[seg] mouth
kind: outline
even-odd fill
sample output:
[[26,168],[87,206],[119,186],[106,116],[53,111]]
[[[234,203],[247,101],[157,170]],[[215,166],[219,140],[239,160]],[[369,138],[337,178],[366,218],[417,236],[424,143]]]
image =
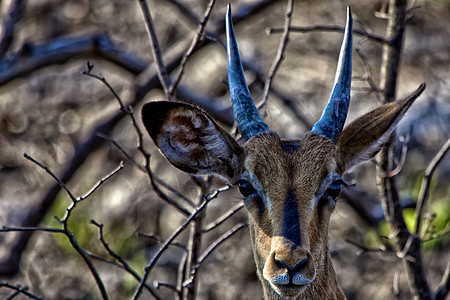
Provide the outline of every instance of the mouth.
[[308,285],[309,284],[304,284],[298,285],[291,283],[283,285],[279,284],[275,284],[271,283],[271,285],[273,288],[279,295],[284,296],[291,297],[296,296],[300,294],[305,291]]

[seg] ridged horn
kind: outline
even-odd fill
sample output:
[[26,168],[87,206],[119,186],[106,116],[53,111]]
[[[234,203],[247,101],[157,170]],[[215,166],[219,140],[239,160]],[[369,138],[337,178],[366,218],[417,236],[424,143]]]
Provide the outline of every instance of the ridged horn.
[[347,10],[347,18],[344,36],[339,56],[338,64],[332,91],[327,105],[322,114],[320,119],[313,127],[311,131],[314,133],[322,135],[328,138],[334,142],[336,142],[342,131],[346,118],[350,101],[351,80],[352,68],[352,19],[350,7],[348,5]]
[[227,54],[228,60],[228,83],[234,117],[237,123],[237,127],[245,142],[253,136],[260,133],[270,131],[268,125],[263,122],[255,105],[252,99],[246,82],[242,65],[236,40],[233,27],[231,13],[231,7],[229,3],[227,7],[226,20]]

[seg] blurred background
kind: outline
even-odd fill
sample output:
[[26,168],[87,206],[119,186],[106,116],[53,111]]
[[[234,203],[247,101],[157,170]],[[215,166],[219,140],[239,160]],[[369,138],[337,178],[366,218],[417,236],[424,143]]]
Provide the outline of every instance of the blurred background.
[[[125,167],[74,209],[69,224],[81,247],[102,258],[111,259],[98,240],[97,228],[89,220],[104,224],[104,237],[112,248],[141,275],[148,260],[160,245],[157,240],[136,234],[153,234],[164,240],[183,222],[185,216],[172,206],[168,205],[155,194],[146,173],[142,171],[145,161],[138,149],[138,137],[129,117],[122,113],[116,99],[104,84],[80,73],[87,70],[87,60],[94,66],[91,73],[103,75],[125,103],[133,106],[136,118],[140,120],[140,108],[145,102],[165,98],[156,80],[149,39],[139,1],[101,0],[48,0],[4,1],[0,2],[3,36],[10,34],[11,38],[0,52],[0,225],[12,227],[34,226],[61,228],[54,215],[61,219],[71,202],[66,193],[57,190],[53,179],[40,168],[22,156],[27,153],[48,167],[65,182],[75,196],[81,196],[124,161]],[[425,168],[450,135],[450,0],[412,1],[399,73],[398,98],[407,95],[425,81],[428,86],[399,125],[398,134],[408,149],[404,166],[398,176],[398,187],[405,206],[414,207]],[[407,280],[401,261],[396,257],[392,243],[381,237],[389,234],[390,228],[382,219],[375,179],[375,164],[370,162],[355,169],[348,177],[362,193],[360,198],[339,201],[330,225],[330,245],[339,283],[349,299],[409,299]],[[293,32],[263,113],[269,126],[285,138],[299,138],[319,118],[332,87],[342,33],[325,31]],[[0,281],[28,287],[29,291],[46,299],[99,299],[98,290],[88,269],[63,235],[37,231],[27,240],[21,232],[1,232],[0,237]],[[202,105],[227,128],[233,127],[226,81],[226,51],[220,44],[223,39],[223,21],[227,1],[216,1],[206,28],[206,37],[187,62],[176,98]],[[287,1],[232,1],[235,29],[250,88],[255,100],[259,100],[265,78],[276,55],[281,34],[268,34],[267,28],[283,28]],[[244,228],[222,244],[204,263],[199,270],[198,299],[262,299],[262,290],[257,278],[251,250],[248,229]],[[151,1],[149,6],[164,59],[173,79],[178,70],[176,66],[193,39],[208,2],[203,0]],[[331,1],[295,1],[291,26],[344,25],[347,5],[351,5],[355,28],[379,36],[385,36],[386,20],[380,17],[385,7],[384,1]],[[359,35],[355,35],[353,58],[352,100],[348,120],[352,120],[380,104],[379,98],[371,83],[379,84],[382,43]],[[447,155],[434,176],[427,213],[436,215],[431,225],[435,233],[448,228],[450,219],[450,160]],[[173,168],[159,153],[149,138],[144,136],[144,147],[151,155],[151,169],[156,176],[196,204],[199,198],[199,186],[186,174]],[[436,290],[450,257],[449,234],[423,244],[424,261],[430,286]],[[111,299],[127,299],[134,293],[138,282],[121,268],[93,259]],[[178,268],[183,251],[176,247],[170,247],[158,262],[147,282],[176,283]],[[204,224],[208,224],[241,202],[241,195],[232,187],[208,204]],[[203,235],[203,249],[239,222],[246,222],[246,214],[243,208],[215,230]],[[173,292],[162,286],[158,291],[163,299],[173,299]],[[189,207],[182,198],[162,187],[170,197],[185,207]],[[413,227],[414,209],[405,209],[405,220]],[[6,297],[13,292],[9,289],[0,287],[0,297]],[[183,244],[187,243],[187,231],[176,240]],[[386,250],[362,252],[360,246]],[[225,183],[215,180],[211,191]],[[12,17],[14,27],[5,26]]]

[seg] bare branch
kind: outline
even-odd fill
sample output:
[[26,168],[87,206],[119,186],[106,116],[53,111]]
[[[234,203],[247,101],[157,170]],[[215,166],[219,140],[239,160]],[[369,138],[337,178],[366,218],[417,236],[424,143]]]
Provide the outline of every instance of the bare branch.
[[[121,267],[134,277],[137,281],[141,281],[141,278],[135,270],[131,268],[131,266],[119,255],[111,249],[109,245],[105,240],[103,234],[103,224],[98,224],[95,220],[91,220],[91,224],[95,225],[98,229],[98,238],[102,245],[109,255],[118,261],[119,261]],[[158,295],[154,292],[152,288],[146,284],[144,286],[155,298],[159,299]]]
[[66,210],[64,217],[60,221],[63,228],[64,233],[68,239],[72,247],[82,258],[84,260],[96,282],[98,288],[103,299],[108,299],[108,295],[105,288],[104,284],[93,263],[88,257],[88,255],[79,245],[74,234],[69,230],[68,226],[68,222],[72,211],[74,210],[78,203],[85,199],[90,195],[108,179],[119,171],[123,168],[123,162],[111,173],[102,179],[83,197],[75,198],[69,189],[65,185],[62,180],[55,175],[50,169],[34,159],[30,155],[24,154],[25,158],[26,158],[37,165],[43,169],[55,179],[61,187],[63,187],[71,199],[72,201],[70,205]]
[[207,249],[204,250],[204,251],[199,258],[198,262],[199,264],[197,268],[201,265],[204,261],[215,249],[232,236],[241,229],[247,227],[248,223],[244,222],[246,223],[240,223],[236,225],[225,233],[215,241],[209,245]]
[[147,30],[149,34],[152,51],[154,59],[155,60],[158,72],[158,76],[160,80],[163,89],[166,96],[170,99],[169,94],[170,79],[168,73],[164,64],[159,44],[153,24],[149,7],[146,0],[138,0],[141,7],[147,27]]
[[[385,213],[386,219],[394,230],[398,230],[398,234],[396,239],[397,249],[400,254],[404,254],[408,259],[402,261],[407,274],[410,290],[414,297],[422,299],[431,299],[431,291],[426,276],[421,253],[421,242],[417,235],[411,235],[405,223],[403,216],[403,212],[396,184],[396,176],[390,177],[386,176],[387,172],[392,169],[393,161],[392,149],[393,147],[393,139],[390,139],[380,152],[378,156],[377,177],[380,197]],[[392,41],[390,44],[383,44],[383,53],[380,74],[380,88],[382,92],[384,103],[395,101],[397,88],[398,72],[399,68],[407,17],[408,0],[389,0],[388,15],[388,19],[386,31],[386,38]]]
[[[147,172],[146,168],[138,163],[126,150],[122,145],[110,137],[100,133],[99,136],[100,137],[106,140],[114,145],[131,163],[141,171],[145,173],[147,173]],[[195,205],[192,201],[177,190],[155,175],[153,173],[153,179],[157,184],[161,185],[172,193],[174,194],[185,202],[194,209]]]
[[39,162],[30,156],[26,153],[24,153],[24,157],[32,162],[41,168],[51,176],[66,192],[74,204],[74,202],[77,202],[77,199],[75,197],[67,187],[62,180],[57,177],[50,169]]
[[169,98],[173,97],[176,90],[181,81],[185,66],[189,58],[193,53],[204,33],[206,25],[209,19],[211,11],[215,3],[215,0],[210,0],[198,27],[197,32],[193,40],[191,45],[187,51],[183,56],[182,60],[180,64],[179,71],[176,77],[174,82],[170,88],[169,93]]
[[[333,25],[314,25],[310,26],[293,26],[288,29],[293,33],[306,33],[319,31],[334,32],[344,32],[345,28],[341,26]],[[387,39],[382,36],[377,35],[366,32],[368,31],[357,29],[353,29],[353,34],[359,35],[375,42],[386,44],[390,44],[393,42]],[[267,28],[266,30],[267,34],[271,34],[280,33],[284,32],[284,28]]]
[[361,244],[349,239],[346,239],[345,241],[350,244],[358,248],[356,255],[358,255],[359,256],[369,252],[390,252],[389,249],[388,251],[384,245],[382,245],[378,248],[369,248]]
[[217,190],[213,193],[207,196],[193,213],[180,225],[164,243],[160,248],[153,256],[149,261],[146,267],[145,266],[145,271],[140,283],[134,294],[133,299],[138,299],[142,291],[143,286],[152,269],[155,265],[159,258],[167,248],[179,234],[185,230],[192,220],[194,220],[197,215],[202,212],[210,201],[217,197],[219,193],[228,189],[229,189],[229,185],[225,187]]
[[0,58],[0,87],[14,79],[25,76],[41,68],[56,64],[63,64],[76,57],[89,56],[94,55],[105,59],[136,75],[146,69],[147,63],[117,47],[107,35],[92,35],[77,38],[71,37],[56,38],[43,45],[24,44],[21,50],[6,57]]
[[[149,65],[123,51],[115,46],[106,35],[94,35],[77,39],[59,38],[43,46],[32,46],[33,56],[28,55],[29,59],[21,55],[30,51],[20,51],[7,59],[0,60],[0,86],[18,77],[27,75],[40,68],[53,64],[60,64],[66,62],[70,59],[82,55],[96,55],[109,60],[134,74],[139,74],[136,78],[134,84],[134,96],[128,105],[133,106],[140,102],[150,89],[161,87],[154,64]],[[87,158],[91,152],[95,151],[101,144],[98,138],[100,133],[107,134],[123,117],[123,112],[117,112],[94,129],[89,137],[75,147],[74,155],[68,163],[60,178],[64,182],[68,182]],[[32,235],[32,231],[20,234],[12,246],[10,251],[6,258],[0,262],[0,274],[9,275],[17,273],[20,258]],[[53,202],[60,189],[60,185],[56,183],[49,187],[44,197],[27,213],[22,222],[23,226],[37,226]],[[166,52],[164,58],[168,72],[172,71],[177,67],[191,42],[185,39],[176,44]],[[274,0],[259,0],[240,6],[239,10],[235,11],[234,23],[237,23],[252,14],[267,7]],[[224,32],[224,20],[221,19],[217,28],[213,36],[218,36]],[[202,43],[203,47],[209,43]],[[29,45],[23,49],[30,49]],[[198,46],[194,51],[200,50]]]
[[92,74],[92,68],[88,62],[88,70],[81,73],[82,74],[96,79],[103,83],[113,94],[120,106],[120,110],[130,117],[134,128],[138,138],[138,148],[141,153],[145,158],[146,162],[146,166],[145,169],[150,179],[150,181],[154,190],[160,198],[174,207],[186,216],[191,212],[172,199],[157,186],[154,180],[154,176],[151,170],[150,166],[150,162],[151,156],[149,152],[144,149],[143,144],[144,136],[138,124],[133,111],[132,106],[125,106],[121,98],[116,92],[106,79],[106,78],[101,75]]
[[450,290],[450,261],[448,261],[445,270],[438,288],[435,293],[433,299],[436,300],[440,300],[449,299],[446,297],[448,297]]
[[113,176],[122,169],[123,169],[124,165],[123,161],[121,161],[118,167],[104,177],[99,181],[84,195],[80,196],[77,200],[78,202],[84,200],[90,196],[93,193],[103,184],[110,178]]
[[450,227],[448,224],[447,227],[441,231],[439,232],[432,233],[427,239],[422,240],[422,243],[428,242],[434,240],[441,238],[449,234],[450,234]]
[[63,233],[64,235],[64,230],[56,228],[35,227],[14,227],[2,226],[2,229],[1,227],[0,232],[11,232],[30,231],[41,231],[55,233]]
[[196,276],[196,274],[204,261],[211,255],[214,250],[231,237],[237,232],[243,228],[246,228],[248,225],[248,223],[239,223],[232,228],[226,232],[216,240],[209,245],[204,251],[201,255],[198,260],[198,262],[193,268],[191,271],[190,277],[183,283],[183,287],[189,285],[193,281]]
[[244,204],[242,203],[238,203],[220,216],[217,219],[206,225],[202,231],[204,233],[208,232],[216,228],[231,217],[237,212],[243,208],[244,206]]
[[284,53],[287,45],[289,41],[289,31],[293,10],[293,4],[294,4],[293,0],[287,0],[287,7],[285,17],[285,21],[284,25],[282,38],[281,38],[279,46],[276,57],[271,67],[266,81],[263,90],[262,101],[258,108],[260,108],[266,105],[270,88],[275,75],[284,57]]
[[154,281],[153,284],[154,285],[156,289],[160,289],[161,287],[166,288],[170,290],[176,294],[178,295],[180,291],[174,286],[170,284],[157,281]]
[[434,172],[439,164],[443,159],[449,150],[450,148],[450,137],[446,142],[441,148],[435,156],[427,167],[423,178],[420,191],[417,202],[416,213],[416,222],[415,233],[419,235],[424,208],[428,199],[430,190],[432,176],[433,176]]
[[355,50],[363,65],[365,72],[364,76],[364,80],[369,84],[370,90],[370,91],[375,93],[376,96],[380,103],[382,102],[380,94],[380,90],[376,84],[373,79],[372,72],[370,66],[367,62],[366,58],[365,57],[362,53],[359,48],[356,48]]
[[0,282],[0,288],[4,288],[3,287],[15,290],[15,294],[14,294],[7,298],[8,299],[12,299],[19,294],[22,294],[26,296],[31,299],[41,300],[44,298],[40,298],[40,297],[33,294],[28,291],[28,287],[23,287],[19,285],[12,285],[6,282]]
[[[157,242],[158,243],[163,243],[163,240],[158,236],[154,234],[145,234],[140,232],[136,232],[136,236],[139,237],[141,237],[151,239]],[[174,246],[180,249],[185,252],[189,251],[188,250],[185,245],[182,244],[177,242],[174,242],[170,244],[170,246]]]
[[400,139],[400,140],[402,143],[402,150],[400,158],[400,160],[397,164],[395,168],[389,171],[386,175],[388,177],[392,177],[397,175],[398,174],[399,174],[403,167],[406,160],[407,152],[408,148],[407,143],[408,138],[407,136],[404,140]]

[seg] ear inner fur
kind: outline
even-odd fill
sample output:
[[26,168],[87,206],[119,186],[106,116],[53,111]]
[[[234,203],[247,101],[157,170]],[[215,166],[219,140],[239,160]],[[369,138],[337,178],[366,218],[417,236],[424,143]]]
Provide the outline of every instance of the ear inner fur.
[[347,170],[361,162],[370,159],[375,155],[394,129],[397,124],[417,97],[422,93],[425,88],[425,84],[421,84],[418,89],[409,96],[403,99],[383,105],[369,112],[355,120],[345,128],[337,142],[337,152],[336,157],[341,173],[345,170]]

